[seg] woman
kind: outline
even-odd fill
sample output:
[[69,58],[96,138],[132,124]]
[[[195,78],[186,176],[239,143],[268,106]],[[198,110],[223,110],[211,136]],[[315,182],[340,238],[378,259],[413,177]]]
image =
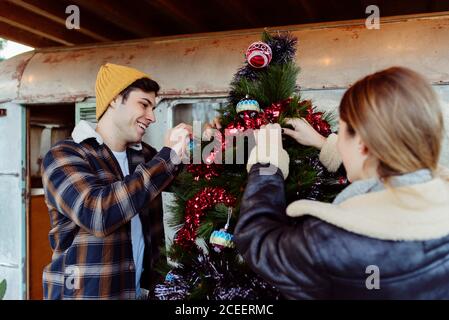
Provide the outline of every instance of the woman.
[[[295,130],[284,129],[284,133],[295,138],[301,143],[322,148],[320,159],[330,170],[336,170],[342,160],[351,184],[337,196],[332,204],[306,200],[295,201],[286,208],[284,188],[284,180],[288,174],[288,154],[283,150],[279,125],[270,125],[260,130],[273,130],[277,133],[279,152],[268,159],[257,158],[257,150],[264,141],[260,140],[248,159],[249,180],[241,204],[241,215],[235,231],[237,247],[253,269],[278,288],[289,299],[449,299],[449,181],[437,167],[444,133],[442,112],[433,89],[420,75],[406,68],[394,67],[368,76],[360,80],[345,92],[339,108],[339,136],[332,135],[326,140],[300,119],[291,120]],[[278,167],[276,174],[268,175],[265,167],[274,165]]]

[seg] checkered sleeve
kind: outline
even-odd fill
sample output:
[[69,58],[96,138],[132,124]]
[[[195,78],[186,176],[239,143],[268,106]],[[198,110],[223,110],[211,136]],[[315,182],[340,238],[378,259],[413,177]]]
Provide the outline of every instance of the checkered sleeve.
[[165,147],[150,161],[139,165],[133,174],[125,177],[123,181],[106,184],[98,174],[92,170],[86,155],[77,144],[64,143],[55,146],[48,152],[43,161],[42,170],[43,183],[48,205],[53,207],[69,218],[86,231],[98,237],[105,237],[122,225],[127,222],[140,211],[147,202],[155,198],[165,186],[173,180],[177,167],[171,159],[172,149]]

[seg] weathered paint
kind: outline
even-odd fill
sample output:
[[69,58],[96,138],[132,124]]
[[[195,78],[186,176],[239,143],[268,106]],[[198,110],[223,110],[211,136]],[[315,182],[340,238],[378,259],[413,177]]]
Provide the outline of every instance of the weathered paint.
[[0,63],[0,102],[14,101],[18,97],[19,93],[19,89],[21,78],[27,64],[33,55],[33,52],[28,52],[6,60]]
[[[162,96],[222,95],[228,91],[230,81],[237,68],[242,65],[244,51],[250,43],[259,39],[261,29],[178,37],[156,38],[103,45],[40,50],[0,64],[0,101],[12,100],[28,103],[49,103],[77,101],[94,96],[94,84],[97,71],[101,63],[110,62],[133,66],[146,71],[162,84]],[[344,88],[365,74],[393,65],[408,66],[426,75],[434,84],[449,83],[449,14],[440,16],[417,18],[398,18],[382,20],[380,30],[369,30],[364,27],[364,21],[347,22],[334,26],[319,24],[273,28],[273,30],[290,30],[299,40],[297,61],[302,70],[297,82],[305,89]],[[17,74],[24,60],[28,59],[32,56],[22,74],[20,86],[17,85]]]
[[2,161],[0,161],[0,279],[6,279],[8,284],[5,299],[24,299],[26,296],[26,273],[25,262],[26,242],[25,203],[23,196],[25,189],[25,148],[26,144],[25,115],[25,108],[12,103],[7,103],[0,106],[7,109],[7,117],[0,117],[0,127],[2,138],[0,141],[0,152]]

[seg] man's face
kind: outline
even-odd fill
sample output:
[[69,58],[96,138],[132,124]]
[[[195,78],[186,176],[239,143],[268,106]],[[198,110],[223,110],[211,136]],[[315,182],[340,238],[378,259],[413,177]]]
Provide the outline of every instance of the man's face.
[[123,103],[121,95],[117,99],[118,105],[114,113],[114,121],[118,131],[117,134],[127,143],[140,143],[148,126],[156,121],[154,110],[156,106],[156,101],[155,103],[156,96],[154,92],[147,93],[139,89],[135,89],[129,93],[127,100]]

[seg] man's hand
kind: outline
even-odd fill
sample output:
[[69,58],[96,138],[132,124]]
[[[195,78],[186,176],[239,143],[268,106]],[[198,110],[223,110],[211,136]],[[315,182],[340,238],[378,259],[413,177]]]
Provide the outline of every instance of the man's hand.
[[192,126],[182,123],[171,129],[166,133],[165,140],[165,147],[169,147],[175,151],[177,155],[181,158],[185,155],[187,150],[188,144],[192,135]]
[[203,135],[202,139],[207,141],[210,140],[214,133],[214,130],[219,130],[222,128],[221,123],[221,118],[217,117],[216,117],[209,123],[208,123],[204,126]]
[[289,129],[287,128],[283,128],[283,133],[291,137],[301,144],[305,146],[312,146],[320,150],[327,139],[321,135],[303,118],[290,118],[285,122],[293,126],[294,130]]

